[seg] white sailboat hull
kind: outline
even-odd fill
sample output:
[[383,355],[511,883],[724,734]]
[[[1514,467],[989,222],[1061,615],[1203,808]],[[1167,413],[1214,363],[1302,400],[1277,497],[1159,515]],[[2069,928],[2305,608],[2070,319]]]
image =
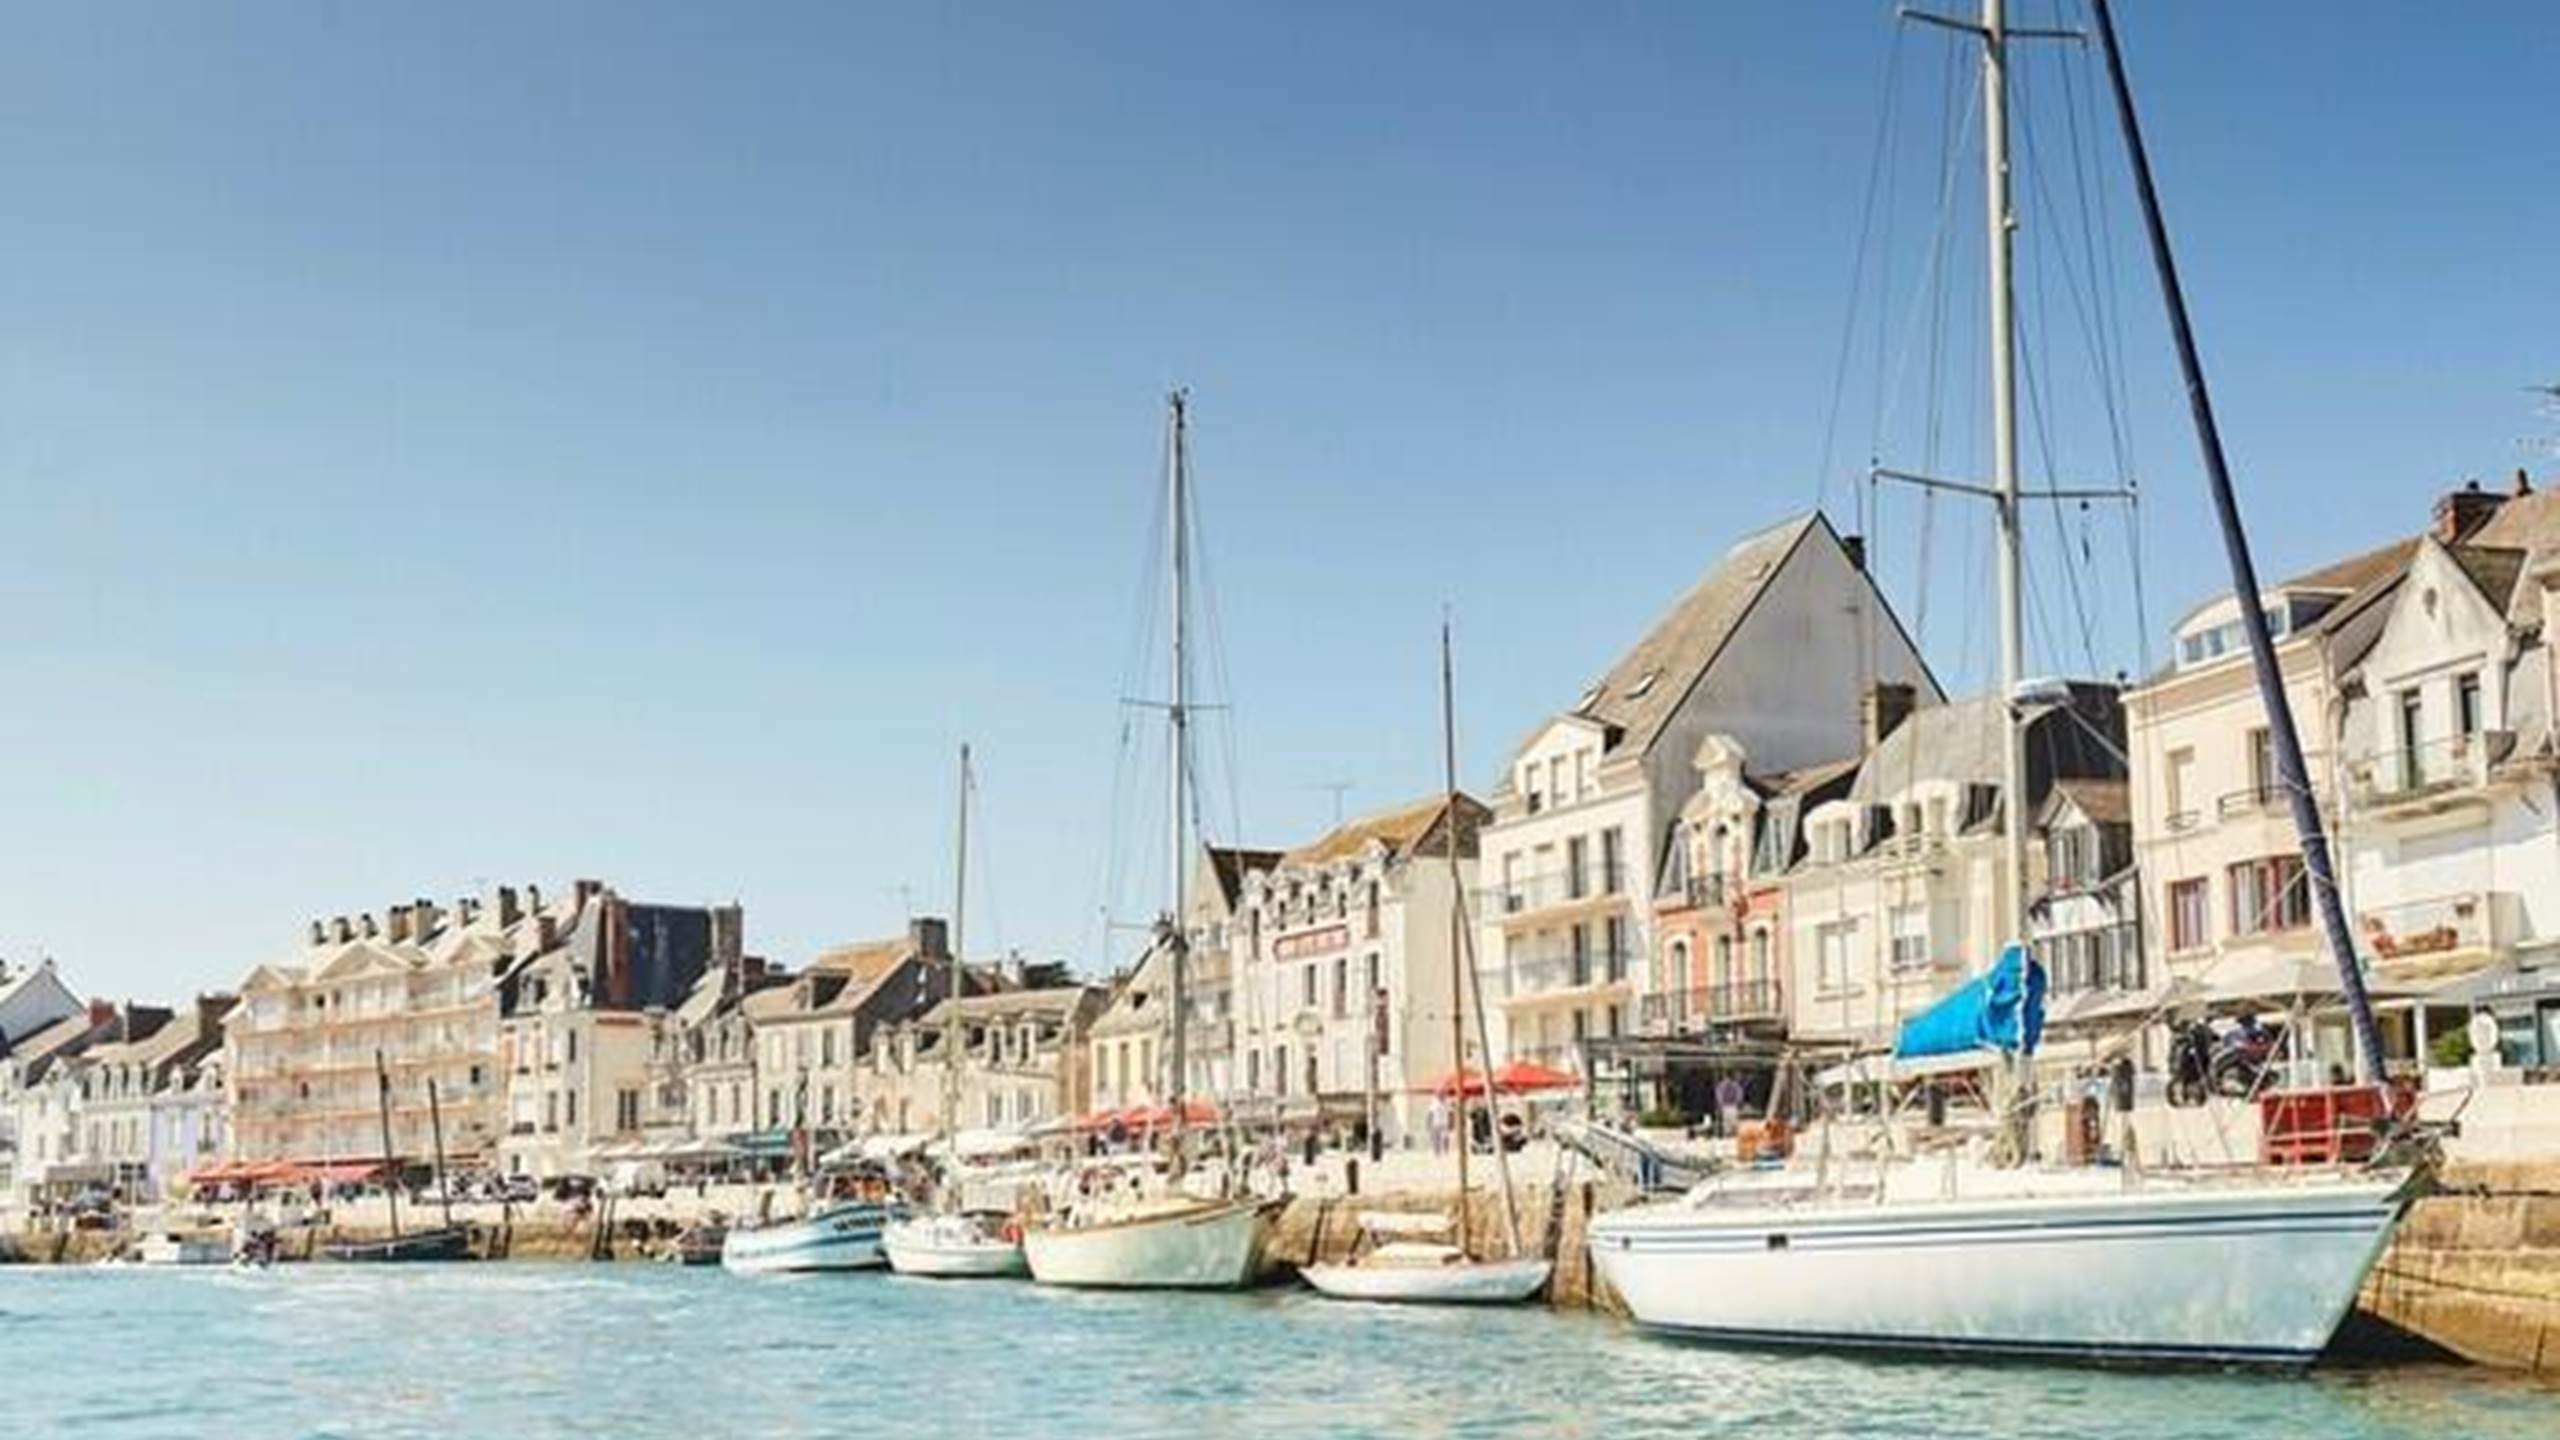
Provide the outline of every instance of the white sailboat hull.
[[764,1274],[875,1269],[886,1264],[881,1238],[888,1212],[875,1202],[845,1202],[826,1206],[801,1219],[751,1228],[731,1227],[724,1239],[720,1258],[724,1269],[737,1274]]
[[922,1220],[892,1224],[883,1231],[882,1246],[890,1268],[898,1274],[931,1278],[1008,1278],[1029,1274],[1021,1245],[983,1234],[974,1227]]
[[1389,1303],[1453,1304],[1513,1304],[1527,1301],[1547,1283],[1552,1264],[1541,1257],[1499,1261],[1473,1261],[1434,1266],[1379,1264],[1312,1265],[1299,1267],[1301,1275],[1316,1289],[1329,1297]]
[[209,1266],[230,1264],[233,1248],[227,1239],[216,1237],[189,1236],[161,1233],[147,1236],[141,1241],[136,1254],[136,1263],[152,1266]]
[[1023,1249],[1033,1278],[1040,1284],[1088,1288],[1185,1289],[1235,1289],[1251,1284],[1258,1275],[1270,1228],[1268,1207],[1256,1201],[1173,1201],[1157,1211],[1091,1225],[1036,1228],[1025,1234]]
[[2404,1205],[2402,1180],[2274,1183],[1953,1201],[1762,1206],[1676,1202],[1606,1215],[1592,1225],[1591,1250],[1599,1269],[1642,1325],[1685,1336],[1739,1343],[1991,1353],[2076,1359],[2306,1365],[2327,1345],[2394,1229]]

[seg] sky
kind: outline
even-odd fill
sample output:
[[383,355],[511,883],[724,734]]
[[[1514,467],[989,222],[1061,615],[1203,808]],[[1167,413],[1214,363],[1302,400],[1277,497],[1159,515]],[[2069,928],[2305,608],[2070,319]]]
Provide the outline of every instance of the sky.
[[[1947,121],[1971,73],[1877,5],[1088,3],[8,6],[0,57],[0,957],[54,956],[86,992],[169,1000],[286,956],[310,917],[592,875],[641,900],[744,903],[750,947],[786,963],[949,903],[954,749],[974,744],[980,780],[968,946],[1112,963],[1101,907],[1144,905],[1156,842],[1121,755],[1152,554],[1166,389],[1190,387],[1204,560],[1218,623],[1213,834],[1285,846],[1353,813],[1437,789],[1436,626],[1455,625],[1463,779],[1479,788],[1739,535],[1818,503],[1876,538],[1879,571],[1951,685],[1986,675],[1985,516],[1865,485],[1869,460],[1980,474],[1980,160]],[[2549,116],[2560,34],[2545,5],[2274,4],[2128,3],[2121,23],[2261,564],[2278,574],[2418,528],[2436,492],[2539,459],[2530,383],[2560,379]],[[2142,506],[2044,520],[2033,637],[2040,669],[2140,670],[2217,577],[2193,447],[2111,134],[2068,129],[2084,54],[2021,61],[2039,179],[2021,209],[2022,329],[2052,417],[2028,448],[2043,473],[2138,482]]]

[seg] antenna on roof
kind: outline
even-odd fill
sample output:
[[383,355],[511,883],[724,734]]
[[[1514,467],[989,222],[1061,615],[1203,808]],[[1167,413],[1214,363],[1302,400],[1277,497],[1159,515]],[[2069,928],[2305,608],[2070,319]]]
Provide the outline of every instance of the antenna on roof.
[[1335,780],[1310,784],[1304,788],[1329,792],[1332,800],[1332,824],[1338,828],[1344,820],[1344,795],[1356,786],[1356,782],[1348,780]]

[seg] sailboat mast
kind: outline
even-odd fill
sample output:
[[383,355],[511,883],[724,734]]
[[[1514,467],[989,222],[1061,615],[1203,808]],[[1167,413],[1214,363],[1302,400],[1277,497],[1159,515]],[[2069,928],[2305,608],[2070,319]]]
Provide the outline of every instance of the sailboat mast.
[[[1445,619],[1440,636],[1440,679],[1444,764],[1443,848],[1446,856],[1450,889],[1449,920],[1449,950],[1453,1073],[1456,1084],[1456,1126],[1458,1165],[1458,1246],[1461,1256],[1472,1257],[1469,1188],[1469,1148],[1465,1027],[1466,1008],[1462,957],[1465,953],[1463,930],[1463,894],[1457,849],[1457,797],[1450,628]],[[1489,1100],[1490,1074],[1486,1076]]]
[[945,1089],[943,1126],[956,1170],[957,1159],[959,1073],[963,1029],[961,1007],[965,992],[965,906],[971,775],[971,753],[968,743],[960,745],[954,894],[950,930],[951,974],[948,990],[950,1008],[945,1035]]
[[2211,494],[2282,787],[2288,798],[2306,875],[2356,1033],[2360,1083],[2379,1084],[2383,1073],[2379,1031],[2338,891],[2327,838],[2264,610],[2254,562],[2243,528],[2214,411],[2128,81],[2108,0],[2091,0],[2121,129],[2137,190],[2162,298],[2170,323]]
[[1182,1133],[1186,1074],[1188,947],[1184,926],[1187,909],[1188,858],[1186,841],[1190,750],[1188,703],[1189,667],[1186,626],[1188,605],[1187,430],[1187,392],[1177,387],[1168,397],[1169,632],[1170,696],[1168,718],[1170,728],[1168,854],[1170,908],[1164,928],[1165,943],[1170,947],[1172,997],[1168,1092],[1175,1134]]
[[[1507,1155],[1502,1142],[1494,1096],[1490,1037],[1480,973],[1476,964],[1471,931],[1462,922],[1458,926],[1460,943],[1453,960],[1459,967],[1473,1001],[1476,1032],[1484,1063],[1484,1105],[1509,1249],[1514,1259],[1524,1255],[1517,1201]],[[1449,625],[1444,617],[1442,640],[1444,768],[1452,804],[1446,821],[1453,893],[1453,917],[1463,921],[1463,889],[1457,885],[1457,816],[1455,806],[1454,684]],[[1468,1135],[1465,1123],[1465,1091],[1462,1038],[1459,1069],[1462,1202],[1465,1155]]]
[[[2024,660],[2021,584],[2022,544],[2017,447],[2015,337],[2012,243],[2016,220],[2011,200],[2005,0],[1982,0],[1984,120],[1994,502],[1998,518],[1997,596],[2000,652],[1999,671],[2003,725],[2001,829],[2006,873],[1996,914],[2000,944],[2023,943],[2028,821],[2024,729],[2017,707]],[[2021,1046],[2021,1076],[2027,1063]]]
[[438,1081],[431,1075],[427,1085],[435,1166],[435,1175],[438,1187],[443,1226],[449,1231],[453,1226],[451,1192],[442,1133]]
[[382,1170],[392,1238],[396,1242],[400,1237],[398,1194],[398,1177],[396,1173],[390,1114],[390,1086],[384,1053],[378,1048],[376,1054],[379,1121],[383,1155]]

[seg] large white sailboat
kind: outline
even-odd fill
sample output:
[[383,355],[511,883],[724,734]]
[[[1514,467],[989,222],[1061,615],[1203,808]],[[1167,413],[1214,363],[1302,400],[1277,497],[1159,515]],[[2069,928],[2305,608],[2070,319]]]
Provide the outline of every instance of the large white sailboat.
[[1032,1222],[1023,1235],[1023,1252],[1034,1280],[1041,1284],[1097,1288],[1234,1289],[1256,1280],[1271,1230],[1272,1202],[1241,1193],[1237,1174],[1208,1175],[1188,1170],[1193,1137],[1185,1104],[1188,940],[1185,923],[1189,867],[1190,713],[1187,398],[1179,389],[1168,397],[1167,446],[1170,693],[1164,708],[1170,732],[1168,825],[1169,907],[1156,924],[1156,941],[1171,974],[1169,1084],[1174,1150],[1172,1172],[1164,1177],[1138,1176],[1071,1197],[1061,1210]]
[[[2224,1173],[2040,1166],[2024,1158],[2023,1129],[1975,1151],[1848,1162],[1800,1160],[1794,1169],[1718,1176],[1676,1201],[1622,1211],[1594,1222],[1590,1243],[1597,1266],[1641,1324],[1668,1332],[1739,1343],[1993,1353],[2064,1358],[2304,1365],[2324,1349],[2391,1236],[2421,1172],[2406,1166]],[[1973,35],[1982,47],[1990,260],[1992,443],[2000,537],[2001,678],[2008,711],[2004,818],[2013,892],[2024,873],[2020,557],[2006,71],[2009,44],[2028,35],[2007,25],[2003,0],[1983,0],[1980,23],[1920,17]],[[2091,2],[2238,594],[2258,594],[2106,1]],[[2283,788],[2290,794],[2307,872],[2356,1026],[2364,1081],[2379,1084],[2379,1047],[2263,613],[2242,605]],[[2041,989],[2023,949],[2015,946],[1956,1003],[1982,1005],[1982,1027],[2018,1065],[2008,1110],[2018,1112],[2029,1089]],[[2021,896],[2003,896],[2006,934],[2021,934]]]

